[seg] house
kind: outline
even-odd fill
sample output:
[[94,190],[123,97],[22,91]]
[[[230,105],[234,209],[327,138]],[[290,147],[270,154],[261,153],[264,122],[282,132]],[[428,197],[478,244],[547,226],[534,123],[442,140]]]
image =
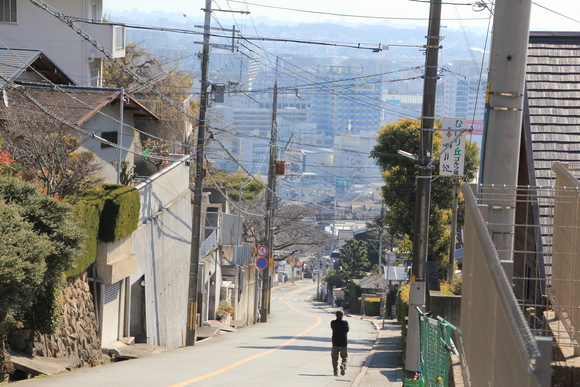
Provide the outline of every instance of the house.
[[[135,165],[134,149],[138,139],[134,129],[136,120],[157,120],[157,117],[131,96],[123,93],[121,89],[99,88],[88,88],[73,86],[57,86],[41,84],[18,84],[25,94],[21,93],[18,88],[4,93],[5,104],[0,105],[0,114],[4,120],[10,115],[24,121],[41,123],[48,120],[47,110],[77,128],[75,135],[81,139],[82,145],[79,151],[90,151],[98,158],[101,168],[99,175],[108,183],[116,183],[120,181],[117,169],[110,161],[126,160]],[[122,148],[113,147],[113,144],[119,144]],[[111,143],[100,141],[101,138]]]
[[42,50],[35,49],[0,48],[0,74],[2,78],[0,80],[0,89],[4,89],[8,82],[16,81],[38,83],[50,83],[62,85],[75,85],[75,82],[60,68],[43,53]]
[[[72,22],[102,46],[112,57],[121,58],[125,56],[125,30],[123,26],[103,22],[102,15],[103,4],[102,0],[87,1],[83,0],[61,0],[51,1],[46,11],[28,0],[1,0],[0,5],[4,11],[0,15],[0,33],[10,44],[10,48],[40,50],[50,58],[67,58],[58,65],[77,85],[98,87],[102,86],[102,63],[105,55],[67,25],[62,22],[49,11],[57,11],[71,18]],[[50,37],[47,39],[39,39],[39,37]]]

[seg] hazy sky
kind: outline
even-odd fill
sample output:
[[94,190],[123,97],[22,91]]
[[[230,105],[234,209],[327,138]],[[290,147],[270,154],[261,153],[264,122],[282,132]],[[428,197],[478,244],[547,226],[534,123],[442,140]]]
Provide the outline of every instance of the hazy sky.
[[[213,9],[251,11],[251,18],[266,17],[271,19],[295,22],[309,22],[338,21],[354,23],[378,23],[384,18],[393,22],[426,25],[429,12],[429,0],[277,0],[216,0],[212,4]],[[533,0],[532,11],[531,30],[580,31],[580,0]],[[205,0],[103,0],[104,8],[110,12],[136,9],[146,12],[164,11],[181,13],[192,19],[198,19],[203,17],[202,9],[205,5]],[[461,24],[467,28],[471,26],[486,27],[489,10],[474,11],[468,1],[458,0],[444,0],[443,5],[442,25],[457,29]],[[237,20],[250,22],[249,16],[236,15]],[[229,14],[222,12],[216,12],[217,17],[227,19]],[[321,13],[341,14],[346,16],[335,16]],[[386,18],[403,18],[399,20]],[[455,6],[449,3],[461,4]],[[368,17],[354,17],[353,15]]]

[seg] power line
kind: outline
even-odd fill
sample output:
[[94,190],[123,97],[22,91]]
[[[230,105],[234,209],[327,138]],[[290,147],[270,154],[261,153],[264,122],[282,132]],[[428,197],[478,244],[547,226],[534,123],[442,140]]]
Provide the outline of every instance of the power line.
[[[325,12],[308,10],[304,10],[292,8],[274,6],[255,3],[250,3],[245,1],[233,0],[228,0],[229,2],[238,3],[260,7],[283,10],[286,11],[298,12],[312,14],[316,14],[332,16],[341,17],[359,18],[368,19],[391,20],[407,20],[426,21],[430,20],[427,18],[420,18],[398,17],[371,16],[365,15],[359,15]],[[466,19],[469,20],[482,20],[479,18],[474,18],[472,19]],[[443,20],[456,20],[454,19],[440,19]],[[472,3],[467,4],[461,4],[464,5],[472,5]]]

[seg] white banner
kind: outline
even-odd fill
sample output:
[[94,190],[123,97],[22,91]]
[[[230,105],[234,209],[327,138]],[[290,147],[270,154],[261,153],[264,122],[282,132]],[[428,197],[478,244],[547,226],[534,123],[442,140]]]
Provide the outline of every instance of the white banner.
[[444,118],[442,121],[442,152],[440,160],[440,176],[463,176],[464,172],[465,152],[465,139],[464,132],[466,123],[466,119],[456,118]]

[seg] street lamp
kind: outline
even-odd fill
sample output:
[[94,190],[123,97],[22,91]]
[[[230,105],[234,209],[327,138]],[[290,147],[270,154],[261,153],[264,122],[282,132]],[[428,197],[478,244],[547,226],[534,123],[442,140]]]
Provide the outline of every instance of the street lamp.
[[416,154],[412,154],[412,153],[401,150],[398,150],[397,152],[398,154],[410,159],[417,161],[418,160],[418,156]]

